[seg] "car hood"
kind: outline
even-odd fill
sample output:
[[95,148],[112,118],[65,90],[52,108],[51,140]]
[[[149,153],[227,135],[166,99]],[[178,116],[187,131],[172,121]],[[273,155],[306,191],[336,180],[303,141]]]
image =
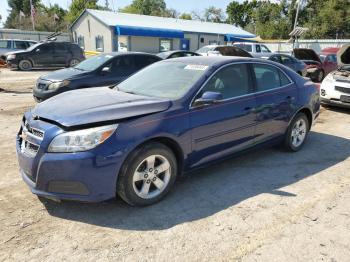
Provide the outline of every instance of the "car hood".
[[350,44],[346,44],[342,46],[337,53],[337,61],[339,66],[341,66],[345,65],[350,64]]
[[10,51],[6,53],[6,55],[13,54],[19,54],[28,53],[28,51],[24,50],[19,50],[17,51]]
[[83,71],[73,68],[64,68],[66,69],[61,69],[42,76],[40,78],[44,80],[55,81],[60,81],[68,79],[70,79],[78,77],[85,75],[90,72],[84,71]]
[[167,99],[130,94],[114,90],[107,87],[102,88],[94,88],[84,89],[66,92],[53,97],[39,104],[31,111],[32,117],[55,122],[64,127],[70,127],[126,119],[132,117],[140,116],[163,111],[170,107],[171,101]]
[[297,59],[302,60],[311,60],[316,61],[320,63],[322,63],[322,60],[321,62],[320,58],[315,51],[311,49],[301,48],[297,48],[293,50],[294,55]]

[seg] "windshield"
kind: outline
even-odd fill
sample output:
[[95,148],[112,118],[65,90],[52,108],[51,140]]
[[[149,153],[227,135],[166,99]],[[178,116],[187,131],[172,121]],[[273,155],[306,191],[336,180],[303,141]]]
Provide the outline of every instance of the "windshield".
[[322,62],[324,62],[326,57],[325,55],[319,55],[320,58]]
[[74,67],[74,68],[85,71],[92,71],[96,69],[102,65],[106,62],[113,58],[113,56],[112,55],[104,54],[102,55],[97,55],[83,61]]
[[34,44],[27,48],[27,51],[32,51],[33,50],[40,45],[41,45],[41,43],[37,43],[35,44]]
[[210,51],[214,51],[215,47],[211,46],[205,46],[201,48],[196,51],[198,53],[206,53]]
[[176,99],[185,95],[188,91],[199,79],[203,75],[207,68],[207,66],[203,65],[189,64],[181,62],[175,62],[162,62],[153,64],[135,74],[117,86],[115,90],[141,95]]

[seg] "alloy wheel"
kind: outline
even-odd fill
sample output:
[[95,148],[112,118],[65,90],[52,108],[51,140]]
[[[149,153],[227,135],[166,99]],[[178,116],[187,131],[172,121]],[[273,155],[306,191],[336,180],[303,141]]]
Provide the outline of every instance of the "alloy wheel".
[[291,141],[293,146],[297,148],[297,147],[301,146],[304,141],[306,137],[307,129],[307,125],[304,119],[300,118],[300,119],[296,121],[293,127],[291,134]]
[[160,155],[150,155],[142,161],[137,167],[133,175],[133,188],[136,194],[141,198],[145,199],[149,199],[154,198],[161,194],[166,188],[170,180],[171,176],[171,167],[169,162],[164,156]]

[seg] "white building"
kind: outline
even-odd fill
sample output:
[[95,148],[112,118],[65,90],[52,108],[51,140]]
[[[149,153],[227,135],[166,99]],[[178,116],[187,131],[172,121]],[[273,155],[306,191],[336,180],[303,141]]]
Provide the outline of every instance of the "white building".
[[205,45],[214,44],[223,44],[238,40],[238,38],[252,38],[256,36],[230,24],[214,23],[180,19],[149,16],[87,9],[75,20],[71,26],[74,41],[86,50],[91,51],[109,52],[117,51],[126,46],[129,51],[140,51],[152,53],[169,50],[189,50],[194,51]]

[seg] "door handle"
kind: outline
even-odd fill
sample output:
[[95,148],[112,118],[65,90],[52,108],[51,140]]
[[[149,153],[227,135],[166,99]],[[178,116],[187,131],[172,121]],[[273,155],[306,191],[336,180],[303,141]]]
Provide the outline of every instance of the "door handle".
[[286,101],[291,102],[295,100],[295,97],[289,96],[287,96],[286,99]]

